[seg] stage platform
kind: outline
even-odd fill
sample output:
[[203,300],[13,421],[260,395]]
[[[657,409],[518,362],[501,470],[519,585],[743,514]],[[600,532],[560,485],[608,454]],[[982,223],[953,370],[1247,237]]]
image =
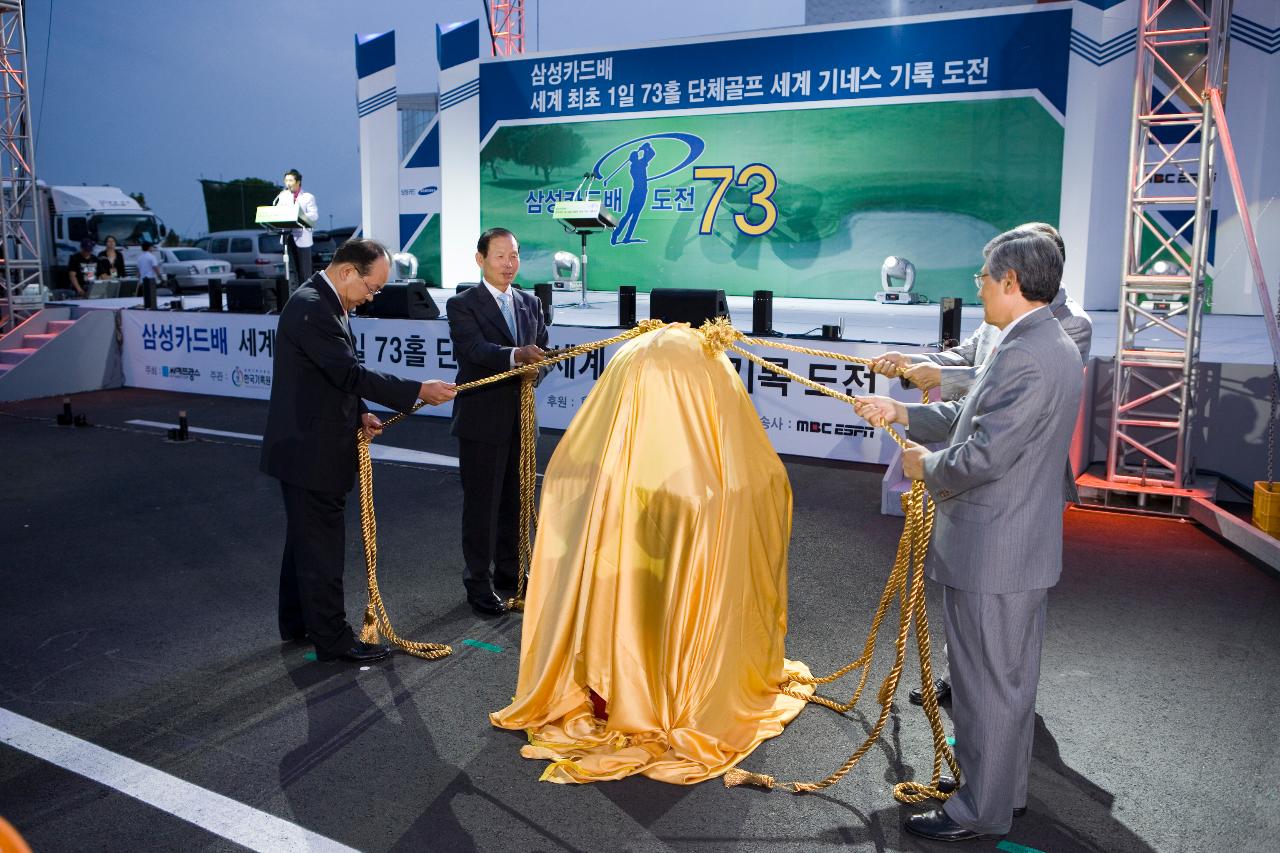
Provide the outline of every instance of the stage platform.
[[[278,484],[257,471],[265,401],[120,389],[75,395],[73,404],[92,426],[59,429],[57,398],[0,404],[0,442],[23,451],[0,498],[1,583],[0,612],[10,645],[0,664],[0,810],[37,851],[320,850],[768,853],[925,850],[900,827],[917,810],[891,800],[892,783],[929,774],[932,751],[926,717],[903,695],[919,678],[910,661],[883,739],[840,784],[809,796],[724,787],[718,780],[687,788],[636,778],[598,785],[561,786],[537,781],[545,764],[520,758],[524,735],[490,728],[486,714],[507,704],[516,685],[521,618],[477,619],[462,599],[458,476],[455,468],[410,453],[457,456],[446,422],[415,417],[388,430],[379,444],[405,451],[375,465],[381,589],[397,630],[407,638],[450,643],[455,655],[432,663],[399,654],[370,668],[314,662],[306,645],[279,643],[274,616],[284,513]],[[1016,819],[1002,849],[1082,853],[1150,853],[1179,850],[1270,851],[1280,833],[1273,723],[1280,696],[1280,581],[1194,524],[1073,509],[1066,514],[1063,577],[1050,599],[1026,817]],[[879,515],[879,466],[787,460],[795,505],[788,577],[788,653],[823,674],[858,656],[898,543],[903,520]],[[868,691],[846,718],[813,705],[742,765],[784,779],[818,779],[839,766],[869,730],[893,645],[885,627]],[[364,603],[358,515],[353,494],[347,512],[347,612],[357,620]],[[198,440],[169,443],[163,428],[186,409]],[[935,651],[941,650],[940,601],[931,593]],[[559,438],[549,432],[540,439],[540,471]],[[829,694],[847,700],[854,685],[836,683]],[[26,738],[22,749],[7,744],[16,731]]]
[[[811,335],[817,341],[821,325],[843,325],[843,340],[882,343],[889,349],[897,347],[927,347],[938,342],[939,310],[937,305],[885,305],[869,300],[775,298],[773,308],[773,327],[777,333],[789,336]],[[1202,320],[1201,361],[1228,364],[1266,365],[1272,360],[1264,324],[1260,316],[1206,314]],[[554,325],[609,328],[618,326],[618,294],[612,291],[589,291],[587,297],[590,308],[575,307],[581,300],[577,293],[555,292]],[[1118,311],[1089,311],[1094,327],[1092,356],[1105,358],[1114,357],[1118,332]],[[729,296],[728,301],[732,321],[740,330],[752,332],[752,297]],[[982,322],[982,309],[976,297],[964,305],[962,327],[966,335]],[[101,300],[79,300],[69,303],[96,308],[124,308],[142,305],[139,298]],[[184,310],[208,309],[208,295],[182,295]],[[1153,331],[1147,339],[1153,345],[1163,343],[1180,350],[1182,345],[1171,333]],[[637,319],[649,317],[649,294],[637,293]],[[430,292],[444,311],[444,302],[453,292],[433,288]],[[162,297],[158,302],[163,308],[170,300]]]

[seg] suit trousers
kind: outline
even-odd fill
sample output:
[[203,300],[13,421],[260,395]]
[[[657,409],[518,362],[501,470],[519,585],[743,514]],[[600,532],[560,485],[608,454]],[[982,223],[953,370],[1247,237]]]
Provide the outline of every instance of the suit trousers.
[[979,833],[1003,834],[1010,829],[1013,808],[1026,806],[1036,698],[1047,607],[1047,589],[1001,594],[976,593],[943,586],[947,641],[952,685],[952,713],[955,729],[955,753],[962,775],[962,786],[945,802],[945,812],[958,824]]
[[460,438],[459,470],[463,492],[462,525],[462,543],[465,566],[463,580],[469,597],[483,597],[496,588],[515,589],[518,581],[519,481],[519,427],[512,431],[512,440],[497,445]]
[[343,577],[345,554],[345,494],[313,491],[281,481],[287,521],[285,545],[281,564],[279,598],[279,625],[282,638],[297,637],[304,631],[317,649],[326,653],[343,653],[354,645],[354,634],[346,619],[344,602]]
[[312,250],[311,246],[303,247],[297,246],[291,234],[287,235],[284,240],[288,261],[288,273],[289,289],[291,293],[302,283],[308,281],[312,275]]

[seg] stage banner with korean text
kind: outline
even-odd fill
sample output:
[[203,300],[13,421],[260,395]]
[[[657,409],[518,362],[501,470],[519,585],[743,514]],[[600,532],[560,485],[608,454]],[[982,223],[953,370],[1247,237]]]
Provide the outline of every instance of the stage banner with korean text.
[[[125,386],[266,400],[270,395],[277,317],[269,315],[128,311],[121,311]],[[730,353],[733,362],[778,453],[862,462],[888,462],[897,448],[889,438],[854,415],[851,407]],[[447,322],[352,318],[352,327],[362,362],[371,369],[418,380],[435,378],[453,381],[456,371]],[[540,426],[565,430],[620,345],[557,364],[538,386],[536,393]],[[918,394],[904,390],[900,382],[875,375],[861,365],[762,348],[758,354],[781,367],[840,392],[856,395],[871,393],[888,394],[905,401],[918,401]],[[551,345],[574,345],[613,336],[618,330],[580,327],[551,327]],[[883,345],[820,341],[820,348],[865,357],[881,354]],[[421,408],[419,415],[448,417],[451,405]]]
[[981,266],[981,248],[994,234],[1026,221],[1059,221],[1072,9],[1054,4],[881,22],[754,33],[625,49],[495,59],[480,63],[482,226],[507,226],[520,237],[524,280],[552,279],[555,251],[577,252],[577,239],[550,216],[557,201],[572,197],[584,175],[591,175],[589,195],[617,214],[618,228],[589,238],[592,289],[676,287],[714,288],[742,296],[764,288],[780,296],[869,299],[881,288],[880,268],[887,256],[905,257],[916,266],[915,291],[930,298],[973,295],[970,274]]

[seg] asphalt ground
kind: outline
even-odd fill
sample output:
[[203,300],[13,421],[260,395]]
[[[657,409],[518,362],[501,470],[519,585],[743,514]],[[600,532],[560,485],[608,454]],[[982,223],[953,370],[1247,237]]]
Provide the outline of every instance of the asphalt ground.
[[[432,663],[400,654],[370,668],[313,662],[307,646],[278,642],[274,614],[284,512],[277,484],[257,472],[258,448],[252,440],[209,437],[174,444],[160,429],[127,425],[131,419],[173,423],[184,408],[193,427],[260,435],[265,418],[265,402],[125,389],[78,395],[73,402],[90,427],[56,427],[59,400],[0,405],[6,488],[0,494],[0,610],[6,644],[0,659],[0,736],[17,720],[35,721],[77,739],[72,758],[100,748],[163,773],[168,796],[131,797],[101,779],[129,788],[130,780],[64,769],[56,755],[40,757],[0,742],[0,811],[38,852],[244,849],[191,817],[242,804],[268,824],[313,832],[296,849],[325,849],[324,838],[360,850],[523,851],[787,851],[932,849],[900,829],[913,808],[892,801],[892,783],[929,774],[933,754],[925,715],[904,700],[919,675],[909,666],[885,735],[841,783],[814,795],[726,788],[717,780],[685,788],[638,778],[580,787],[540,783],[542,764],[519,757],[523,736],[489,727],[486,714],[508,703],[517,674],[520,617],[480,620],[463,603],[457,469],[396,463],[374,464],[382,592],[400,635],[453,645],[452,657]],[[1027,813],[1002,843],[1043,851],[1270,851],[1280,831],[1275,711],[1280,695],[1280,585],[1267,570],[1191,523],[1072,509],[1066,516],[1065,574],[1051,595]],[[879,467],[786,460],[796,501],[790,556],[788,654],[825,673],[858,656],[895,552],[903,520],[879,516]],[[878,710],[872,698],[892,655],[892,630],[884,629],[868,695],[844,718],[814,705],[742,764],[782,779],[818,779],[837,767],[867,734]],[[444,420],[418,417],[387,431],[382,444],[456,456]],[[357,501],[348,504],[347,608],[357,620],[365,602]],[[287,849],[266,835],[244,843],[259,849]],[[930,594],[937,646],[941,645],[938,599]],[[540,470],[559,436],[542,437]],[[829,693],[846,699],[855,685],[849,680]],[[979,841],[964,849],[995,849],[997,841]],[[252,835],[257,822],[230,821]]]

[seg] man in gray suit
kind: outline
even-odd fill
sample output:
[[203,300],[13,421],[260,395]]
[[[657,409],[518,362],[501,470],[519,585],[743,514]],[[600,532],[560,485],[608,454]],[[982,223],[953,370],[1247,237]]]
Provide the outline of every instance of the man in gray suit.
[[[987,322],[982,322],[972,334],[957,346],[935,353],[908,354],[892,351],[879,356],[872,364],[873,371],[889,377],[900,376],[904,387],[914,386],[926,392],[941,385],[940,398],[945,401],[959,400],[967,394],[986,363],[1001,331]],[[1091,319],[1081,306],[1068,296],[1066,290],[1060,287],[1049,305],[1051,312],[1079,349],[1082,365],[1087,364],[1091,347],[1092,326]],[[1035,232],[1044,234],[1054,240],[1065,262],[1065,245],[1058,230],[1048,223],[1030,222],[1019,226],[1011,232]],[[949,700],[951,692],[950,677],[944,664],[941,674],[933,683],[938,702]],[[1075,503],[1078,499],[1074,484],[1074,472],[1069,470],[1067,476],[1069,484],[1068,500]],[[913,689],[908,698],[911,703],[921,706],[923,699],[920,689]]]
[[[855,408],[868,421],[903,424],[913,442],[903,455],[904,474],[925,483],[937,505],[927,575],[943,585],[950,670],[955,676],[952,699],[957,759],[963,773],[962,784],[943,808],[910,817],[907,831],[934,840],[955,841],[1007,833],[1015,810],[1025,808],[1040,658],[1049,588],[1056,584],[1061,571],[1065,465],[1083,384],[1077,349],[1049,309],[1061,281],[1062,257],[1052,239],[1039,234],[1016,231],[999,235],[985,247],[979,293],[986,321],[1000,332],[992,355],[964,400],[912,405],[874,396],[862,398]],[[915,442],[947,441],[946,449],[931,451]]]

